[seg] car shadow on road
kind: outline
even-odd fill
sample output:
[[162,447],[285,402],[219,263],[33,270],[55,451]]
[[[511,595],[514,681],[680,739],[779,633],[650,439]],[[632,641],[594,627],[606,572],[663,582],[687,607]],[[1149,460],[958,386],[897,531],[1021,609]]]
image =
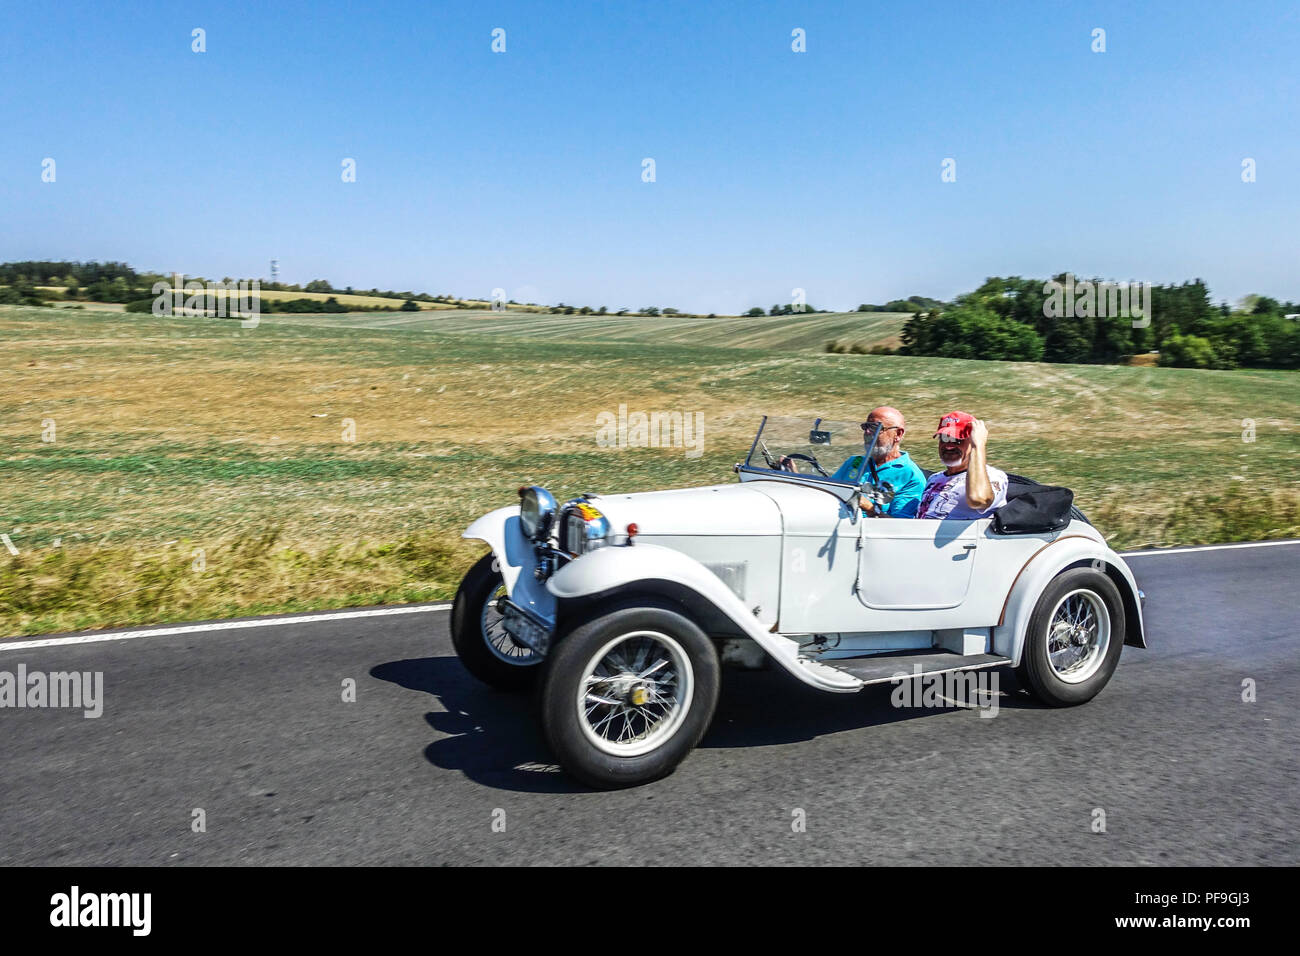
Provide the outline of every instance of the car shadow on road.
[[[423,714],[429,726],[444,736],[428,744],[423,754],[432,765],[460,772],[479,784],[504,790],[539,793],[580,793],[587,789],[558,770],[541,733],[533,694],[495,691],[470,676],[454,656],[398,660],[375,666],[370,672],[373,677],[435,697],[444,709]],[[713,723],[698,747],[705,750],[779,745],[951,712],[954,708],[895,707],[894,685],[884,684],[851,695],[816,691],[774,668],[762,671],[724,671],[720,698]],[[1042,707],[1018,691],[1013,674],[999,670],[999,708],[1018,709]]]
[[[827,693],[802,684],[777,667],[759,671],[724,671],[719,702],[712,724],[698,747],[705,749],[765,746],[800,742],[840,732],[862,730],[906,720],[921,719],[958,710],[956,706],[927,707],[894,705],[896,684],[884,683],[849,694]],[[1014,676],[1007,670],[997,670],[999,708],[1018,709],[1042,707],[1018,689]],[[913,684],[913,699],[921,698],[920,684]]]
[[431,694],[445,710],[424,713],[425,722],[442,736],[425,746],[424,756],[434,766],[460,772],[481,785],[511,791],[545,793],[581,792],[587,789],[562,773],[550,755],[540,730],[532,694],[495,691],[469,675],[456,657],[402,659],[378,665],[370,670],[370,675],[408,689]]

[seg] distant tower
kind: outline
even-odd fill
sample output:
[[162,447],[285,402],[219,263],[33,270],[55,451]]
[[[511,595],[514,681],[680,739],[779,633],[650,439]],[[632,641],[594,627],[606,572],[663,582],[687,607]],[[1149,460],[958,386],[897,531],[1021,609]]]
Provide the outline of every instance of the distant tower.
[[270,262],[270,279],[272,283],[278,282],[278,276],[279,272],[277,259],[272,259]]

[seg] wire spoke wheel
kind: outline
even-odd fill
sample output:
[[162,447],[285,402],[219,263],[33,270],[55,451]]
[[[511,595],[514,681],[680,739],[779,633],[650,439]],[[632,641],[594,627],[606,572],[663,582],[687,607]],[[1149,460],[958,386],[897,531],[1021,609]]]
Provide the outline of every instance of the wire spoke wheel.
[[505,629],[502,615],[497,602],[508,595],[503,583],[489,593],[481,611],[480,624],[483,637],[488,648],[496,658],[507,664],[517,666],[530,666],[539,662],[540,658],[532,649],[515,641]]
[[720,688],[720,661],[716,645],[691,617],[656,596],[630,594],[598,611],[560,636],[543,667],[539,699],[544,737],[564,770],[593,788],[610,789],[644,784],[671,774],[701,740],[713,717]]
[[513,640],[505,628],[502,610],[507,594],[503,577],[493,555],[489,552],[468,570],[458,590],[453,604],[450,629],[453,647],[464,666],[475,678],[492,687],[508,691],[522,691],[535,686],[544,657]]
[[1048,625],[1047,642],[1047,658],[1054,674],[1065,683],[1078,684],[1087,680],[1097,672],[1106,657],[1111,637],[1110,615],[1104,600],[1092,590],[1076,589],[1063,596],[1055,606]]
[[599,751],[613,756],[632,757],[648,753],[670,740],[684,721],[691,706],[694,674],[687,653],[677,640],[661,632],[644,630],[618,635],[596,651],[583,670],[576,701],[580,726],[585,736]]

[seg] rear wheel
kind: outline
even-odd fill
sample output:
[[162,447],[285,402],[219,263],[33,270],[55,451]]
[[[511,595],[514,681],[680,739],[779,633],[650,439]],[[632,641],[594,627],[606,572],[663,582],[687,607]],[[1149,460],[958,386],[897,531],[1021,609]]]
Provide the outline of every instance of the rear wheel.
[[453,605],[451,631],[453,645],[465,668],[478,679],[496,688],[506,690],[525,690],[535,683],[542,657],[523,645],[516,643],[504,629],[497,601],[506,596],[503,577],[496,568],[494,556],[488,553],[468,571],[460,586]]
[[559,642],[550,656],[541,688],[542,723],[546,738],[563,768],[581,781],[597,788],[620,788],[648,782],[670,774],[698,743],[712,719],[719,692],[719,661],[713,644],[692,620],[667,607],[641,605],[616,608],[581,625]]
[[1040,597],[1029,623],[1020,663],[1016,670],[1018,680],[1034,697],[1051,706],[1070,706],[1086,702],[1096,696],[1112,676],[1122,650],[1125,623],[1122,599],[1116,586],[1106,574],[1089,568],[1074,568],[1061,573],[1049,584]]

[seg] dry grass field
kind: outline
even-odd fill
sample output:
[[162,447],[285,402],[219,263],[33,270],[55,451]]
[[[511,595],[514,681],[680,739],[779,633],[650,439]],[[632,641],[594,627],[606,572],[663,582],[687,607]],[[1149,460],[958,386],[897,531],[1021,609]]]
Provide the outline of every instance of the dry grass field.
[[[596,490],[636,490],[731,481],[730,465],[744,456],[761,413],[853,419],[882,401],[899,406],[912,422],[910,447],[920,463],[934,467],[928,428],[951,407],[965,407],[991,422],[991,460],[1004,468],[1074,488],[1079,503],[1117,547],[1300,536],[1300,379],[1292,372],[1037,365],[822,353],[827,330],[782,323],[678,320],[456,314],[415,327],[384,327],[384,316],[268,316],[252,331],[228,320],[0,307],[5,376],[0,379],[0,474],[4,490],[0,527],[18,554],[0,546],[0,633],[8,634],[449,597],[479,546],[458,536],[473,516],[512,501],[519,483],[543,483],[560,495]],[[691,460],[679,449],[604,449],[596,446],[596,415],[624,404],[632,410],[702,412],[704,455]],[[1254,441],[1243,441],[1244,419],[1254,420]],[[846,324],[840,334],[882,332]]]

